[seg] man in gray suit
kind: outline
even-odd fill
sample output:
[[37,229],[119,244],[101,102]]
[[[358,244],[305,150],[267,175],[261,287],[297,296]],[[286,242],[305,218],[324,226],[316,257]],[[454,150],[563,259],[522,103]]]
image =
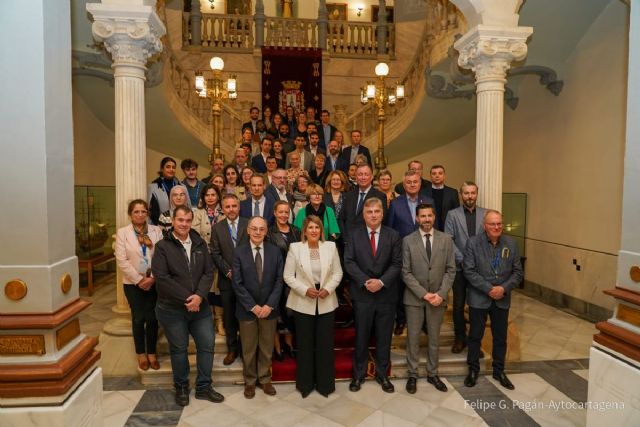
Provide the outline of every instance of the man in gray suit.
[[438,376],[438,349],[440,330],[446,307],[447,295],[452,285],[455,275],[455,266],[454,245],[450,236],[433,228],[436,218],[435,208],[430,204],[422,203],[416,207],[416,219],[420,228],[404,238],[403,245],[403,260],[402,275],[406,288],[404,292],[404,300],[407,322],[407,357],[409,378],[406,385],[407,392],[415,394],[419,359],[419,338],[425,319],[429,338],[427,364],[427,381],[435,386],[438,391],[447,392],[447,387]]
[[504,387],[511,390],[515,388],[504,372],[504,368],[507,343],[507,331],[511,292],[522,280],[523,274],[518,248],[515,240],[502,234],[503,230],[502,214],[494,210],[487,210],[483,222],[484,232],[469,239],[464,256],[463,271],[470,285],[468,289],[467,300],[469,307],[470,329],[469,333],[467,362],[469,366],[469,372],[463,383],[468,387],[475,386],[480,368],[479,359],[481,341],[484,334],[487,314],[490,318],[493,341],[492,357],[493,377]]
[[478,187],[473,181],[465,181],[460,188],[460,193],[463,205],[448,212],[445,223],[445,232],[453,237],[456,265],[457,270],[453,286],[453,318],[455,338],[451,353],[460,353],[467,345],[467,337],[464,310],[468,283],[462,271],[463,255],[469,238],[481,233],[483,229],[483,221],[486,209],[477,206]]

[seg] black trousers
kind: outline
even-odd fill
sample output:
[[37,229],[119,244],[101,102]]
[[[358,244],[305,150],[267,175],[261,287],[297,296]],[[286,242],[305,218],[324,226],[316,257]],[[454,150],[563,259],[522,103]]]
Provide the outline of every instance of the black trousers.
[[480,368],[479,361],[480,350],[482,338],[484,334],[487,316],[488,315],[491,321],[491,331],[493,336],[492,365],[494,374],[499,374],[503,372],[505,363],[507,334],[509,309],[503,309],[496,306],[495,301],[492,301],[491,306],[486,309],[482,309],[469,307],[470,327],[468,342],[468,349],[467,362],[470,369],[475,372],[479,372]]
[[294,317],[296,332],[297,355],[296,360],[296,388],[302,392],[309,392],[314,389],[323,394],[329,394],[335,391],[335,368],[334,333],[335,311],[319,315],[310,315],[294,311]]
[[126,284],[123,286],[125,295],[131,309],[132,327],[132,332],[136,354],[155,354],[158,335],[158,322],[156,318],[155,309],[157,298],[157,294],[155,286],[147,291],[143,290],[132,284]]
[[462,271],[457,271],[455,277],[452,289],[453,289],[453,304],[452,311],[454,327],[455,339],[459,341],[466,342],[467,338],[464,310],[466,299],[466,294],[468,283]]
[[239,325],[236,314],[236,297],[233,289],[220,288],[220,295],[222,300],[223,312],[223,325],[225,332],[225,336],[228,352],[234,352],[238,355],[241,355],[241,350],[238,336],[239,334]]
[[398,290],[398,301],[396,305],[396,325],[406,325],[407,322],[406,317],[406,313],[404,304],[403,300],[405,288],[406,286],[402,280],[398,279],[396,283]]
[[382,304],[354,301],[353,305],[356,334],[353,367],[353,378],[358,379],[363,379],[366,374],[366,369],[368,358],[368,348],[372,329],[374,330],[376,347],[375,354],[376,376],[381,377],[386,376],[390,363],[390,352],[396,307],[395,303],[387,304]]

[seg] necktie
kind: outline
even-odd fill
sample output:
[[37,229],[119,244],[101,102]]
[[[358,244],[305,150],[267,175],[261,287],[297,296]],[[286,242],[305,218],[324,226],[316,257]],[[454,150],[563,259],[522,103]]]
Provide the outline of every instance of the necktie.
[[374,258],[376,255],[376,247],[375,236],[376,232],[375,231],[371,231],[370,234],[370,243],[372,251]]
[[234,248],[237,244],[237,230],[235,221],[232,221],[231,226],[231,237],[233,242]]
[[255,201],[254,204],[254,210],[253,215],[256,216],[260,216],[259,201]]
[[364,192],[360,192],[360,196],[358,202],[356,211],[356,215],[358,215],[361,211],[363,202],[366,195],[366,193]]
[[255,263],[256,267],[256,271],[259,283],[262,284],[263,267],[262,262],[262,257],[260,253],[260,249],[262,249],[258,246],[254,249],[256,249]]
[[425,237],[425,245],[428,259],[430,260],[431,258],[432,253],[430,239],[430,234],[426,234]]

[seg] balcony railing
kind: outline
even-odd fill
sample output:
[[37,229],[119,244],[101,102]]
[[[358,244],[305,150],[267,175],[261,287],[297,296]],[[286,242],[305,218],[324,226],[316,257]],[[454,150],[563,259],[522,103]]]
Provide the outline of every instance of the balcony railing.
[[[187,11],[183,15],[183,48],[215,52],[247,52],[259,47],[319,48],[327,51],[330,56],[343,57],[374,57],[380,52],[387,53],[393,58],[395,51],[395,28],[394,23],[379,27],[376,23],[339,21],[324,22],[313,19],[306,19],[271,17],[265,17],[259,20],[250,15],[230,15],[201,13],[200,24],[200,44],[193,44],[196,39],[191,32],[192,16]],[[384,44],[383,49],[379,49],[377,34],[378,30],[385,31]],[[323,24],[326,31],[322,31]]]

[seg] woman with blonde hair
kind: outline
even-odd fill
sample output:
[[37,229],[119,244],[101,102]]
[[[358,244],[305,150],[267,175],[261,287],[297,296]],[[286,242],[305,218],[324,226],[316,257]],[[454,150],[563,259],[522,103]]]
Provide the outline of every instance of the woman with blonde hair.
[[190,200],[187,189],[184,185],[180,184],[173,187],[170,191],[169,201],[170,203],[170,209],[161,214],[158,220],[158,224],[161,228],[165,236],[172,231],[172,218],[175,208],[183,205],[191,208]]
[[325,397],[335,391],[335,369],[334,332],[335,310],[339,306],[335,291],[341,280],[343,275],[338,252],[334,243],[324,241],[324,232],[321,219],[313,215],[306,218],[302,227],[302,241],[290,245],[283,276],[284,280],[291,289],[286,306],[293,311],[296,333],[297,348],[296,387],[304,399],[315,389]]

